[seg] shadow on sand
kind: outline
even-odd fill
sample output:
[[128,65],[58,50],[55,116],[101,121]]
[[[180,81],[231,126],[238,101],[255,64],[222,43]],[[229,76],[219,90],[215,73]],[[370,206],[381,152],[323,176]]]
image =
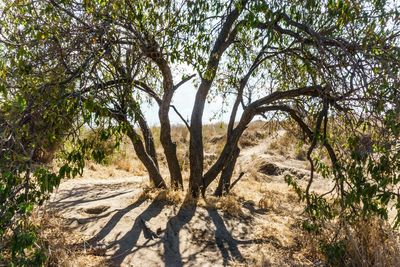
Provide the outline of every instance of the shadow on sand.
[[[52,202],[50,207],[59,210],[64,210],[68,208],[74,207],[75,205],[93,202],[97,202],[103,200],[111,200],[116,197],[120,197],[127,194],[131,193],[135,191],[135,189],[126,190],[126,185],[133,185],[136,183],[125,183],[114,184],[106,186],[102,184],[88,185],[84,185],[76,186],[69,190],[63,190],[57,193],[59,196],[56,201]],[[116,193],[109,194],[110,190]]]
[[[115,240],[109,240],[111,232],[116,228],[117,224],[129,213],[143,204],[148,200],[141,198],[124,208],[112,211],[108,213],[87,218],[81,219],[83,224],[102,218],[114,213],[104,226],[99,230],[97,234],[87,241],[93,247],[101,246],[105,248],[109,266],[121,266],[127,258],[142,249],[155,247],[164,263],[166,267],[173,266],[178,266],[191,265],[196,262],[196,257],[204,252],[219,252],[223,265],[226,266],[232,261],[246,264],[246,260],[239,249],[243,246],[255,244],[263,244],[267,243],[278,249],[287,251],[290,259],[290,251],[296,251],[295,247],[283,247],[279,240],[272,236],[260,239],[251,239],[243,240],[232,237],[232,228],[227,226],[225,216],[221,216],[221,212],[214,208],[206,207],[196,215],[197,205],[197,201],[187,195],[175,216],[168,219],[164,232],[161,228],[157,229],[157,234],[150,230],[146,223],[152,219],[158,217],[169,202],[161,200],[158,196],[135,218],[132,218],[132,226],[121,234],[116,235]],[[190,249],[192,254],[188,255],[182,248],[180,237],[180,232],[189,225],[195,215],[197,220],[204,220],[210,223],[210,227],[205,228],[201,230],[210,234],[206,240],[192,240],[196,245]],[[146,241],[138,243],[142,232]],[[210,263],[216,261],[220,262],[217,257],[213,259],[210,258]],[[189,238],[196,239],[194,235]],[[210,231],[213,232],[214,240]],[[185,257],[181,254],[185,252]]]
[[184,225],[189,223],[195,214],[197,205],[197,201],[191,198],[190,194],[187,194],[177,214],[168,220],[165,231],[165,234],[163,239],[164,251],[164,258],[165,266],[183,266],[183,262],[182,257],[180,250],[180,243],[179,234]]
[[238,241],[232,237],[232,234],[228,230],[222,217],[221,217],[216,209],[207,208],[207,211],[216,229],[215,232],[215,242],[217,246],[220,251],[223,258],[223,263],[225,267],[229,260],[234,260],[239,262],[243,262],[244,258],[238,248]]
[[[143,224],[153,218],[160,214],[166,205],[166,201],[157,201],[157,196],[150,205],[138,216],[136,218],[130,230],[125,233],[122,237],[108,245],[107,247],[111,248],[117,245],[118,249],[111,258],[110,262],[114,266],[120,266],[125,259],[128,255],[133,253],[138,250],[148,246],[149,241],[153,239],[149,234]],[[147,239],[146,243],[138,248],[137,243],[142,232]]]

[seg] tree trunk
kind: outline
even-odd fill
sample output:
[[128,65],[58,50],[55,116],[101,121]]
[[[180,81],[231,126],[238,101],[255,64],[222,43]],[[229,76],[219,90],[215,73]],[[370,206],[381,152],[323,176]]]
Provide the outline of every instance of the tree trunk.
[[173,82],[172,73],[169,65],[163,56],[160,46],[152,36],[149,35],[145,37],[147,38],[147,43],[144,43],[142,47],[144,53],[156,63],[162,74],[163,80],[163,90],[164,90],[161,102],[159,104],[160,134],[160,141],[163,147],[165,156],[167,161],[168,167],[170,173],[171,185],[172,188],[179,188],[183,189],[183,183],[181,171],[176,152],[176,144],[172,141],[171,134],[171,128],[169,116],[169,112],[172,99],[175,89]]
[[126,127],[128,137],[129,137],[134,147],[134,149],[139,159],[144,165],[149,175],[150,181],[154,187],[159,188],[167,188],[164,180],[162,177],[156,164],[146,151],[146,149],[140,137],[124,115],[118,114],[110,110],[107,110],[109,114],[108,115],[118,121],[122,125]]
[[244,111],[238,124],[234,130],[232,130],[231,136],[227,140],[223,149],[218,159],[213,165],[204,175],[204,186],[201,192],[204,194],[206,189],[211,183],[211,182],[215,180],[218,175],[223,169],[226,166],[229,159],[238,147],[238,143],[241,136],[254,116],[255,113],[253,108],[248,108],[244,110]]
[[267,96],[259,99],[248,105],[243,112],[239,122],[235,128],[231,131],[231,135],[228,137],[225,145],[218,159],[213,165],[204,175],[202,192],[204,196],[204,194],[206,189],[209,185],[215,179],[225,166],[226,162],[237,146],[239,140],[241,136],[255,115],[261,113],[277,109],[277,106],[266,106],[274,101],[281,99],[291,98],[304,95],[309,96],[317,95],[319,94],[318,90],[320,90],[321,86],[317,85],[313,86],[302,87],[292,90],[284,91],[280,91],[274,92]]
[[205,188],[203,174],[203,163],[204,157],[202,131],[202,119],[206,98],[213,82],[222,56],[226,50],[234,41],[235,36],[236,36],[239,23],[234,27],[234,25],[247,2],[247,0],[242,0],[239,8],[235,8],[227,15],[209,56],[206,69],[203,74],[202,80],[197,92],[191,118],[190,135],[190,153],[189,157],[190,163],[190,174],[189,189],[193,197],[198,197],[200,190],[204,193]]
[[179,162],[177,156],[176,148],[176,144],[172,141],[171,134],[171,128],[168,116],[168,113],[169,109],[164,111],[160,108],[159,116],[161,121],[160,125],[160,140],[162,145],[164,149],[164,153],[166,157],[171,179],[171,187],[175,189],[183,189],[183,181],[180,167]]
[[171,187],[175,189],[183,189],[183,182],[182,175],[179,163],[177,156],[176,148],[176,144],[172,141],[171,132],[171,128],[169,116],[169,112],[172,99],[174,92],[174,88],[171,71],[167,63],[164,59],[159,59],[157,62],[163,74],[163,81],[164,93],[160,107],[159,111],[160,127],[160,140],[163,147],[167,162],[170,174],[171,183]]
[[136,153],[141,162],[143,163],[149,174],[149,177],[152,184],[157,188],[166,188],[166,185],[156,165],[152,159],[147,153],[144,146],[142,141],[139,136],[131,126],[128,130],[127,134],[131,141],[134,147]]
[[189,155],[190,167],[190,172],[189,189],[193,197],[197,198],[201,189],[202,191],[203,185],[203,169],[204,153],[203,148],[202,125],[202,117],[204,110],[205,102],[208,91],[211,86],[211,81],[205,80],[203,79],[201,84],[197,92],[191,118],[190,135]]
[[152,159],[158,170],[159,168],[156,151],[154,143],[154,139],[151,131],[142,113],[140,112],[137,117],[139,125],[141,129],[144,139],[145,145],[145,149],[147,153]]
[[236,147],[224,168],[223,169],[220,178],[218,186],[215,191],[214,194],[216,196],[221,196],[229,193],[229,192],[231,181],[232,176],[237,159],[240,153],[240,148]]

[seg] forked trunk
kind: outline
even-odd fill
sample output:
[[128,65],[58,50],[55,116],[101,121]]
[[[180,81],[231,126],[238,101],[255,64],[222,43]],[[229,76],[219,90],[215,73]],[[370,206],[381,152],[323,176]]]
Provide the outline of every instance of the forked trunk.
[[174,92],[174,87],[172,78],[172,74],[167,62],[163,59],[157,59],[156,62],[161,70],[163,77],[163,81],[164,93],[160,107],[159,111],[160,127],[160,141],[163,147],[167,162],[171,180],[171,187],[174,189],[183,189],[183,182],[182,175],[179,163],[177,156],[176,148],[176,144],[172,141],[171,132],[171,128],[169,116],[169,112],[172,99]]
[[198,197],[200,192],[203,188],[203,166],[204,154],[203,150],[202,121],[202,114],[203,116],[205,102],[208,91],[211,85],[211,81],[205,80],[203,79],[197,93],[193,109],[191,118],[190,135],[189,158],[190,162],[190,172],[189,189],[193,197],[196,198]]
[[162,74],[163,78],[163,94],[162,99],[159,100],[159,109],[160,131],[160,141],[163,148],[167,163],[171,181],[171,187],[175,189],[183,189],[183,181],[180,167],[176,152],[176,144],[172,141],[171,132],[171,128],[169,116],[169,112],[172,99],[175,89],[173,81],[171,69],[167,61],[163,58],[160,46],[152,37],[148,36],[148,38],[152,44],[151,46],[145,46],[144,50],[148,57],[152,59],[156,63]]
[[215,196],[221,196],[229,193],[230,188],[231,184],[231,180],[235,165],[238,157],[240,153],[240,150],[237,146],[236,148],[231,155],[228,161],[222,171],[218,185],[214,193]]
[[166,188],[166,185],[156,165],[152,159],[147,153],[140,137],[134,130],[135,129],[129,129],[127,133],[134,147],[136,153],[139,159],[144,165],[149,174],[149,177],[152,184],[157,188]]
[[144,139],[146,153],[150,156],[157,168],[158,170],[159,168],[156,151],[155,147],[154,140],[152,133],[142,113],[138,113],[138,122],[142,132]]

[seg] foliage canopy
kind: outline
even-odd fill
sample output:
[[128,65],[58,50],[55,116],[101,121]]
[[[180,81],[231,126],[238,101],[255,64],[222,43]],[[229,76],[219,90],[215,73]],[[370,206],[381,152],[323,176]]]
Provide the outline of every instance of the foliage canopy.
[[[349,1],[339,0],[317,1],[246,1],[159,1],[151,0],[129,1],[77,1],[73,0],[5,1],[0,5],[1,20],[0,51],[0,201],[0,233],[3,238],[11,232],[15,242],[19,244],[12,256],[15,262],[27,257],[25,248],[33,248],[34,238],[25,236],[26,220],[34,205],[41,204],[62,178],[79,175],[83,169],[85,155],[90,154],[99,161],[104,156],[90,140],[82,140],[76,132],[84,125],[101,127],[100,138],[105,140],[113,136],[127,135],[131,140],[136,153],[147,169],[151,183],[156,187],[167,187],[160,171],[152,133],[141,109],[143,101],[151,101],[159,108],[160,138],[168,165],[171,187],[183,189],[182,174],[171,134],[170,111],[180,113],[171,103],[179,87],[196,76],[198,81],[196,97],[190,121],[182,120],[190,131],[190,168],[189,191],[194,196],[205,195],[210,183],[220,177],[216,195],[228,193],[234,167],[240,152],[238,142],[246,127],[257,114],[269,119],[276,114],[293,120],[304,133],[309,147],[307,158],[311,164],[311,176],[307,188],[300,188],[293,177],[285,177],[307,203],[307,210],[313,219],[330,219],[339,215],[349,218],[376,215],[387,218],[389,205],[394,204],[400,212],[400,197],[397,186],[400,179],[399,137],[400,133],[399,8],[397,1]],[[206,99],[215,95],[233,99],[226,143],[219,157],[209,169],[204,170],[202,120]],[[64,164],[57,172],[48,171],[44,164],[68,137],[75,146],[67,154]],[[336,182],[329,194],[318,195],[310,191],[315,171]],[[329,165],[320,161],[313,156],[317,148],[326,149],[331,161]],[[180,65],[194,70],[196,74],[180,71]]]

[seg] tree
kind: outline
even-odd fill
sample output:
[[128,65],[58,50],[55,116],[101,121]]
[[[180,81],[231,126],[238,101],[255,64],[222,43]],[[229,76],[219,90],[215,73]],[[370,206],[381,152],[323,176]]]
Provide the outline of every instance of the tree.
[[[294,121],[304,133],[310,146],[306,156],[312,166],[308,187],[298,191],[312,208],[323,200],[311,192],[314,172],[328,170],[335,183],[334,190],[343,208],[348,204],[352,189],[359,188],[358,194],[370,184],[369,178],[360,182],[345,171],[361,165],[348,165],[349,153],[342,153],[340,137],[349,138],[353,146],[361,132],[370,132],[374,138],[381,134],[389,135],[387,143],[376,145],[374,152],[386,154],[388,160],[396,166],[396,155],[392,151],[399,134],[399,44],[398,5],[382,1],[256,1],[151,1],[68,1],[47,0],[39,2],[6,2],[6,18],[3,22],[4,44],[17,51],[22,46],[12,46],[16,39],[31,39],[30,47],[24,47],[22,62],[29,62],[32,69],[39,72],[40,77],[46,77],[46,67],[52,70],[51,84],[69,88],[68,92],[56,96],[79,104],[84,123],[105,123],[112,132],[125,132],[130,138],[136,152],[148,171],[151,182],[157,187],[166,186],[160,173],[151,132],[141,109],[141,100],[151,98],[159,106],[160,139],[168,165],[172,188],[183,188],[182,176],[176,151],[176,144],[172,141],[169,113],[174,95],[179,86],[194,76],[185,74],[178,82],[173,70],[180,64],[188,65],[197,71],[199,83],[190,123],[184,121],[190,132],[189,160],[190,164],[189,191],[196,198],[201,192],[205,197],[208,186],[219,176],[217,195],[228,193],[235,164],[240,152],[238,143],[244,131],[255,116],[277,113]],[[206,100],[211,94],[230,95],[234,97],[225,145],[219,157],[209,169],[204,170],[202,119]],[[385,175],[387,184],[369,196],[369,201],[382,194],[382,190],[395,198],[394,186],[398,183],[395,171]],[[329,166],[317,161],[312,154],[319,147],[326,149],[331,161]],[[237,114],[240,106],[244,109],[242,115]],[[289,183],[296,186],[295,180],[288,178]],[[386,146],[390,149],[383,151],[378,149]],[[138,124],[141,134],[135,129]]]

